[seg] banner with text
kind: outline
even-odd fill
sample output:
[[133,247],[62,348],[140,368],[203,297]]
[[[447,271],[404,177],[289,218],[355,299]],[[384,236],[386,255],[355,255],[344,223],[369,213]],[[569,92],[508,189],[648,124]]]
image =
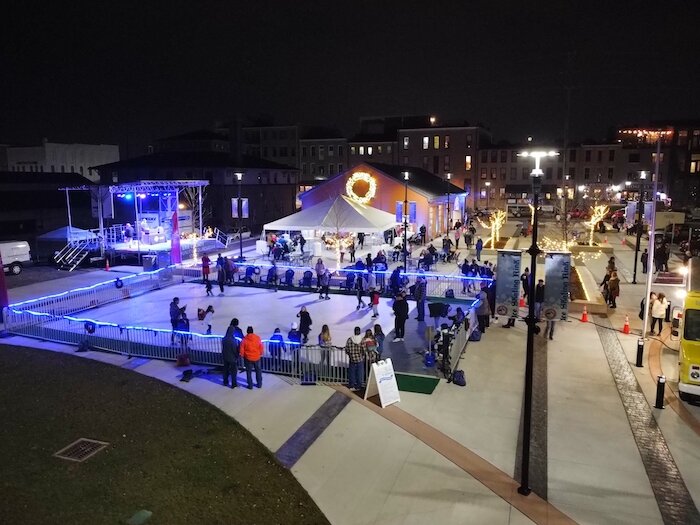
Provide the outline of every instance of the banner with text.
[[517,318],[519,315],[520,283],[521,252],[513,250],[498,250],[496,280],[496,290],[495,313],[500,316],[506,316],[510,318]]
[[545,258],[545,285],[544,302],[542,308],[542,316],[547,320],[567,320],[569,299],[571,267],[571,253],[567,252],[548,252]]

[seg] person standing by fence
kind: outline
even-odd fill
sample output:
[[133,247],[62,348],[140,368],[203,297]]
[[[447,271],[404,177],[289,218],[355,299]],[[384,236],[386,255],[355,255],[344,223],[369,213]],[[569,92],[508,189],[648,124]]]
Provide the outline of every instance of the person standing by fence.
[[330,352],[332,345],[332,339],[330,331],[328,325],[324,324],[318,337],[318,343],[320,347],[321,351],[321,358],[320,363],[321,367],[326,364],[330,370]]
[[286,346],[282,335],[279,328],[275,328],[273,333],[269,340],[268,344],[268,348],[271,356],[273,360],[273,370],[280,370],[281,368],[282,352],[286,351]]
[[348,372],[349,380],[348,388],[353,391],[361,389],[364,381],[364,370],[365,358],[364,349],[362,343],[363,338],[360,327],[356,326],[354,329],[354,334],[346,340],[345,351],[349,359],[349,368]]
[[396,297],[393,305],[393,309],[395,316],[395,334],[394,341],[403,341],[405,333],[405,323],[408,317],[408,304],[403,293],[399,293]]
[[222,340],[223,376],[223,386],[229,386],[229,376],[231,376],[230,388],[237,388],[237,383],[238,359],[240,342],[243,338],[243,334],[238,325],[239,322],[237,318],[233,318]]
[[169,306],[169,312],[172,329],[171,338],[171,344],[174,344],[175,338],[175,332],[178,328],[178,323],[181,315],[179,305],[179,298],[175,296]]
[[247,385],[247,389],[253,389],[252,378],[252,369],[255,369],[256,379],[256,388],[262,388],[262,373],[260,364],[260,360],[263,354],[264,350],[262,342],[259,336],[255,334],[252,326],[248,326],[246,335],[240,345],[240,354],[243,358],[246,371]]

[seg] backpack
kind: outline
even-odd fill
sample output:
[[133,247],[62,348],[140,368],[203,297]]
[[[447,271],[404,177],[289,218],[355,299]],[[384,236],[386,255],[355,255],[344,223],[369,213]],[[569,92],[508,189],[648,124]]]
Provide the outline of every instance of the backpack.
[[468,341],[475,342],[477,342],[481,340],[481,335],[482,337],[481,331],[477,328],[475,328],[471,333],[468,339]]
[[464,371],[460,370],[456,370],[452,375],[452,382],[457,385],[463,387],[467,386],[466,385],[466,380],[465,376]]
[[451,289],[447,289],[445,293],[445,298],[449,298],[453,299],[455,297],[454,292],[454,290],[450,288]]

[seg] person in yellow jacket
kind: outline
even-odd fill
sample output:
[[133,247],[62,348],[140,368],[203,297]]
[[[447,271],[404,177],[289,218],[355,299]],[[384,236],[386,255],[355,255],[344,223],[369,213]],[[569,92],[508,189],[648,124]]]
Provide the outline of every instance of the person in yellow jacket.
[[247,332],[240,345],[240,354],[244,360],[247,379],[247,389],[253,389],[251,373],[254,367],[256,376],[256,388],[262,388],[262,375],[261,371],[260,360],[263,354],[264,350],[263,344],[259,336],[255,334],[252,326],[247,326]]

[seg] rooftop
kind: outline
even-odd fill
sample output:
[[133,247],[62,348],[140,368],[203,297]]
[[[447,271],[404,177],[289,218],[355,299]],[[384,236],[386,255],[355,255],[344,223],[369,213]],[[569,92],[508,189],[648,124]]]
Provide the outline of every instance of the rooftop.
[[99,170],[112,169],[147,168],[181,168],[185,167],[200,168],[236,168],[296,170],[296,168],[270,161],[250,156],[243,155],[239,163],[235,156],[227,152],[219,152],[205,151],[189,152],[168,151],[160,152],[93,167]]

